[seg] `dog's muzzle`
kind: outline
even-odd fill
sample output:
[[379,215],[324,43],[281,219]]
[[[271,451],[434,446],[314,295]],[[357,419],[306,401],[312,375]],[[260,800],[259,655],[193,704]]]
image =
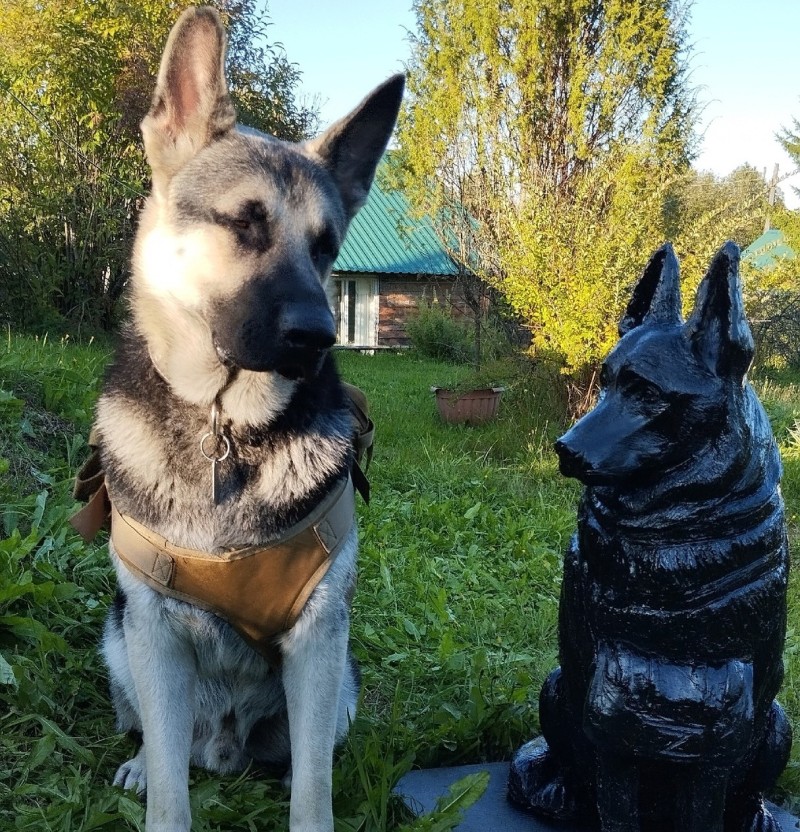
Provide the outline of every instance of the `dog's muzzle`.
[[333,317],[326,307],[323,311],[314,309],[311,315],[307,311],[291,309],[285,311],[280,317],[278,323],[278,360],[276,364],[276,371],[288,378],[312,378],[317,375],[328,352],[335,342],[336,335]]
[[290,379],[313,378],[319,373],[326,355],[335,342],[335,321],[325,301],[278,304],[259,313],[259,307],[244,309],[242,302],[221,308],[216,316],[213,340],[218,357],[224,365],[257,372],[276,372]]
[[560,439],[555,442],[554,448],[559,458],[559,470],[563,476],[583,479],[587,472],[588,465],[581,455]]

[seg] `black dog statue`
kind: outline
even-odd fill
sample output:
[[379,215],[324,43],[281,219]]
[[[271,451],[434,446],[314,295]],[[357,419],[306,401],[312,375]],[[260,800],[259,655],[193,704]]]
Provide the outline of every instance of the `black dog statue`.
[[768,419],[745,375],[753,357],[753,340],[744,313],[738,272],[739,248],[730,241],[717,253],[699,288],[694,311],[686,322],[682,319],[678,263],[669,243],[655,253],[639,281],[619,327],[621,339],[602,365],[600,401],[556,443],[562,473],[585,483],[575,535],[566,554],[559,612],[560,667],[551,673],[539,695],[542,737],[519,748],[511,765],[509,797],[513,803],[552,819],[582,821],[608,832],[778,832],[779,826],[763,803],[762,792],[772,787],[788,760],[792,731],[775,697],[782,683],[788,555],[780,485],[781,464]]

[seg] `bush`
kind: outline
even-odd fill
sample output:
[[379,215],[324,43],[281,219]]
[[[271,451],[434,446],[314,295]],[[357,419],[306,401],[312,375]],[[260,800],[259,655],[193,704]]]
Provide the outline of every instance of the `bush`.
[[[408,322],[407,331],[413,347],[421,357],[458,364],[475,363],[476,354],[474,321],[470,318],[454,319],[444,307],[425,303],[414,318]],[[494,317],[481,320],[481,332],[480,363],[496,360],[510,355],[516,351],[509,335],[516,333],[512,325],[503,326],[504,320]]]
[[748,311],[756,344],[756,359],[759,366],[770,365],[794,368],[800,367],[800,294],[793,291],[772,291],[753,301]]
[[427,304],[421,306],[418,314],[406,326],[413,347],[422,357],[456,363],[465,363],[474,360],[474,338],[470,330],[462,323],[453,319],[450,314],[438,305]]

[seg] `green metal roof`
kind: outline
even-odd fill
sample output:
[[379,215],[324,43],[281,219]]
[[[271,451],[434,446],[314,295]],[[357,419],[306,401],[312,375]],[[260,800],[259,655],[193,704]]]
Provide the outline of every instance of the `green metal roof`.
[[784,233],[777,229],[769,229],[742,252],[742,260],[751,263],[756,269],[768,269],[774,267],[779,260],[787,259],[792,260],[796,258],[796,253],[786,242]]
[[407,199],[400,191],[384,188],[376,176],[367,201],[353,220],[333,268],[334,272],[396,274],[457,275],[457,269],[440,242],[428,217],[419,218],[412,216]]

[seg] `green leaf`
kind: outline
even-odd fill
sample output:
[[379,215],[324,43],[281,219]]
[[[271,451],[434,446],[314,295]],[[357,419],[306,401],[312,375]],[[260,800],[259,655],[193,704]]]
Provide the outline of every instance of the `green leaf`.
[[4,655],[0,654],[0,684],[5,685],[12,685],[16,688],[18,684],[12,667],[3,656]]
[[478,502],[475,504],[464,513],[464,519],[473,520],[476,516],[480,510],[482,506],[482,502]]
[[47,733],[34,743],[31,753],[28,758],[25,765],[26,771],[31,771],[35,769],[51,756],[56,746],[56,740],[54,735]]
[[420,819],[409,828],[416,832],[448,832],[457,828],[462,821],[465,812],[479,800],[488,786],[490,774],[486,771],[473,773],[460,779],[451,785],[447,793],[438,800],[434,810],[429,816]]
[[437,802],[437,811],[450,811],[457,810],[462,812],[474,805],[482,796],[488,786],[490,777],[489,773],[484,771],[468,775],[452,785],[447,794]]
[[87,749],[82,746],[74,739],[67,734],[55,723],[51,720],[40,716],[39,721],[47,732],[46,736],[52,736],[59,746],[68,752],[82,762],[90,765],[94,763],[94,755]]
[[419,630],[415,624],[408,618],[403,618],[403,626],[406,632],[416,640],[418,641],[420,638],[420,634]]
[[[119,813],[112,814],[105,812],[93,812],[82,826],[82,830],[86,832],[100,828],[105,826],[113,821],[116,822],[123,819]],[[119,828],[117,823],[115,823],[115,830]]]

